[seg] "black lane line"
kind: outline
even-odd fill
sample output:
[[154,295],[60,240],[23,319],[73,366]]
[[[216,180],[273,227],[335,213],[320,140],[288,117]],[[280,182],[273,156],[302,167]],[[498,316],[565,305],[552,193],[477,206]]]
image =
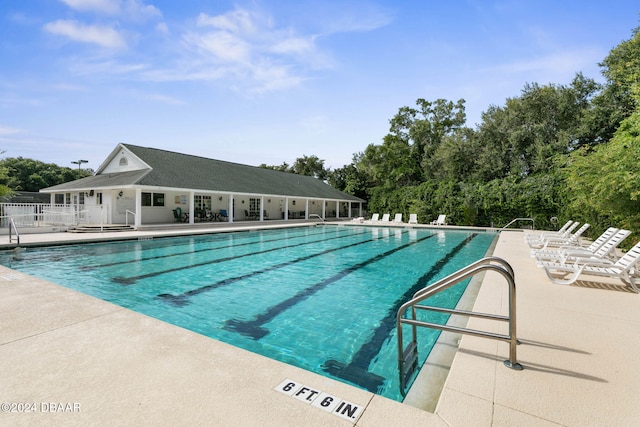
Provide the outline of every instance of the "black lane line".
[[374,393],[383,385],[385,378],[368,371],[369,366],[373,358],[379,354],[385,342],[389,339],[392,332],[396,327],[396,318],[398,309],[419,290],[425,287],[432,278],[436,276],[449,261],[453,257],[472,240],[478,233],[474,233],[459,244],[443,258],[442,258],[393,304],[369,341],[362,345],[348,364],[334,360],[328,360],[323,364],[322,369],[333,376],[341,378],[358,385]]
[[332,276],[301,291],[295,295],[269,308],[261,314],[255,316],[253,320],[246,321],[234,319],[230,319],[225,322],[224,329],[234,331],[258,340],[270,332],[261,326],[268,322],[281,313],[329,285],[340,280],[349,274],[401,250],[425,240],[434,236],[435,234],[430,235],[397,247],[345,269]]
[[[168,254],[153,256],[125,261],[121,261],[103,264],[88,266],[83,266],[79,268],[82,270],[91,270],[100,268],[127,264],[156,259],[169,258],[175,256],[180,256],[203,252],[229,249],[231,247],[237,247],[251,245],[255,244],[257,242],[247,242],[243,243],[230,244],[225,246],[211,248],[205,248],[196,250],[172,253],[173,254]],[[323,234],[325,233],[313,233],[309,234],[304,234],[296,236],[278,237],[278,238],[262,240],[258,243],[266,243],[289,239],[292,239],[302,237],[310,237]],[[180,244],[179,246],[191,245],[191,243]],[[219,240],[223,242],[223,239]],[[158,249],[154,247],[153,249]],[[212,241],[216,242],[217,240]]]
[[176,306],[185,306],[188,302],[188,298],[195,295],[214,289],[240,281],[254,276],[272,271],[300,262],[324,255],[329,253],[372,242],[381,238],[373,238],[363,241],[354,243],[344,246],[328,249],[322,252],[308,255],[268,267],[261,270],[253,271],[240,276],[229,278],[200,288],[194,289],[179,295],[167,294],[161,294],[157,296]]
[[[367,233],[362,231],[361,233],[351,234],[332,237],[313,241],[278,247],[256,252],[252,252],[240,255],[235,255],[188,265],[176,267],[165,270],[157,271],[137,276],[127,277],[117,276],[112,278],[111,280],[122,285],[129,285],[133,284],[138,280],[178,271],[219,263],[250,256],[263,254],[276,251],[288,249],[331,240],[340,239]],[[251,244],[261,243],[259,242],[253,242]]]

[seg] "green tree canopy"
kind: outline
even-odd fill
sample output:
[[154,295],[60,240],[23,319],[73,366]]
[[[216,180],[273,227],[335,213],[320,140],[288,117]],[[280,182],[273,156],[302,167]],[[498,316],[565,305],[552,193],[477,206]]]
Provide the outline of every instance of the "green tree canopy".
[[25,191],[36,192],[43,188],[59,184],[92,175],[91,169],[74,169],[67,167],[61,167],[52,163],[46,163],[36,160],[19,157],[0,160],[0,169],[6,173],[0,174],[0,185],[4,185],[14,191]]

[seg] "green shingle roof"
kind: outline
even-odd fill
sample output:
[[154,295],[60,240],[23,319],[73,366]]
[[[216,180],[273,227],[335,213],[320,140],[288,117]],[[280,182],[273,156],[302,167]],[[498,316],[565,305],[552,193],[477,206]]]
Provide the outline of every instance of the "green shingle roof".
[[47,188],[46,192],[120,186],[145,186],[179,188],[199,191],[242,193],[357,201],[363,200],[338,190],[313,177],[300,175],[179,153],[153,148],[122,144],[127,149],[151,167],[151,170],[99,174],[94,176]]

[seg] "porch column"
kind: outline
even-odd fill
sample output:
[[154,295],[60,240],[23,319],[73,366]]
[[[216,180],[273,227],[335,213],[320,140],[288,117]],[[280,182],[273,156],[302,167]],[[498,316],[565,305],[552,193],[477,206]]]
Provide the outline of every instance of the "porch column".
[[[141,196],[142,190],[136,187],[135,192],[135,211],[136,213],[134,221],[134,225],[136,228],[141,226],[142,204],[142,198]],[[127,215],[125,212],[125,216]]]
[[189,206],[189,224],[193,224],[194,222],[194,192],[189,192],[188,196],[189,198],[188,202]]
[[348,218],[351,218],[352,217],[351,208],[351,201],[349,201],[348,204]]
[[261,196],[260,198],[259,217],[259,221],[264,221],[264,196]]
[[232,194],[229,195],[228,210],[228,222],[232,223],[233,221],[234,215],[234,211],[233,207],[234,203],[234,195]]
[[309,219],[309,198],[305,199],[305,219]]
[[326,219],[326,207],[327,201],[324,199],[322,199],[322,218],[323,220]]
[[288,220],[289,204],[289,198],[287,197],[285,197],[285,203],[284,216],[284,220]]
[[340,218],[339,209],[340,207],[339,202],[340,201],[336,200],[336,212],[335,210],[336,214],[336,219],[339,219]]

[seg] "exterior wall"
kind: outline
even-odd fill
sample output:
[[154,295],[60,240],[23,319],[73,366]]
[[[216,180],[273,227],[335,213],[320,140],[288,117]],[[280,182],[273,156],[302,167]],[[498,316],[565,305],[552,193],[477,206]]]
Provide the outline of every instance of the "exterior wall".
[[124,147],[121,147],[108,164],[104,168],[101,172],[101,174],[118,172],[122,172],[145,169],[148,169],[148,166],[132,153]]
[[[127,222],[126,211],[136,212],[135,199],[135,190],[127,189],[129,190],[113,191],[112,220],[113,224],[124,224]],[[128,221],[130,225],[133,221],[133,217],[129,214]]]

